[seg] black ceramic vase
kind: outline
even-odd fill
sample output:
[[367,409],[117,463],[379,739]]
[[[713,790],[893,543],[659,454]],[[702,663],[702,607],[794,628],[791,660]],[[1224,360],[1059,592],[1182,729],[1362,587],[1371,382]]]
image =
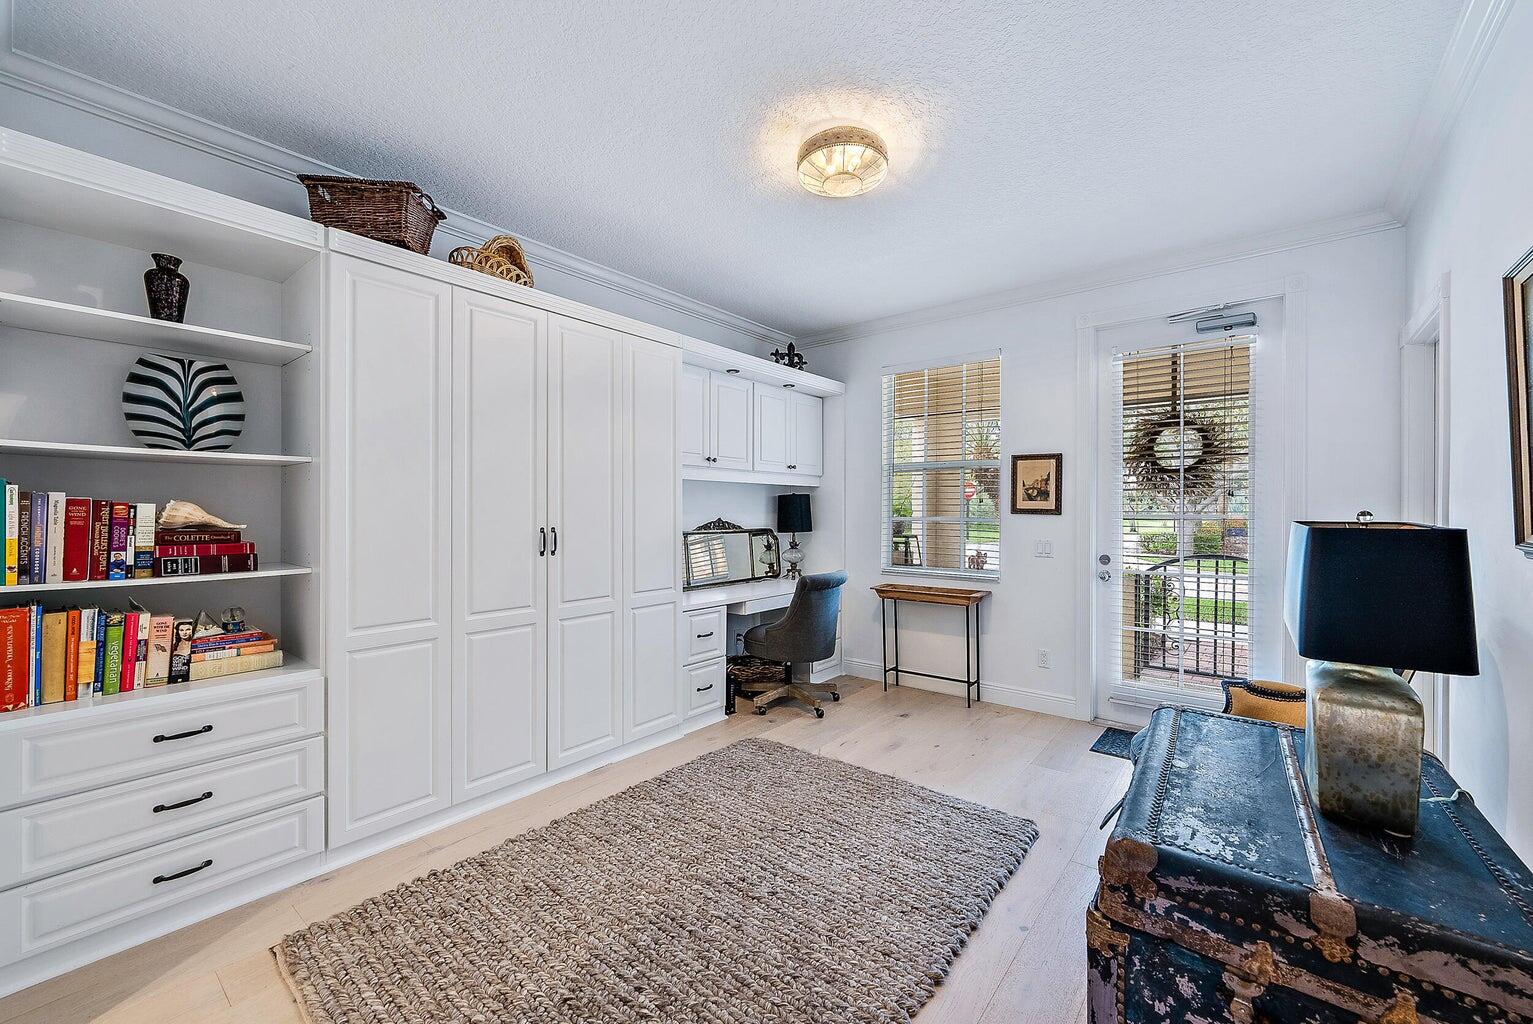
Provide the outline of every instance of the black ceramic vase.
[[189,290],[189,280],[177,270],[182,262],[180,258],[170,254],[154,253],[155,267],[145,272],[144,278],[150,315],[157,319],[179,323],[183,321]]

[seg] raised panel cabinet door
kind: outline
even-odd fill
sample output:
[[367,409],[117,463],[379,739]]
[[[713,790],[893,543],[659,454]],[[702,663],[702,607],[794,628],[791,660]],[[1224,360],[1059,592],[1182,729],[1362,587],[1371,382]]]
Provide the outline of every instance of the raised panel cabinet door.
[[328,482],[331,496],[327,538],[328,793],[329,843],[334,847],[390,829],[447,807],[451,802],[450,582],[452,289],[446,285],[362,260],[331,253],[328,266]]
[[680,416],[681,420],[680,438],[681,464],[688,466],[710,466],[709,405],[709,370],[685,364],[682,368]]
[[678,452],[678,388],[681,378],[680,351],[673,346],[632,336],[626,340],[625,385],[626,451],[623,517],[625,526],[625,629],[624,742],[648,736],[675,725],[681,720],[679,634],[680,570],[679,551],[681,491]]
[[785,389],[763,385],[755,388],[755,445],[754,470],[770,472],[787,472],[790,460],[790,421],[789,392]]
[[455,803],[537,776],[546,770],[547,510],[546,408],[547,314],[500,298],[457,288],[454,295],[453,364],[454,389],[453,476],[452,786]]
[[722,469],[747,470],[752,469],[753,455],[752,430],[755,415],[753,404],[753,382],[710,370],[709,396],[710,400],[710,453],[714,461],[709,465]]
[[824,470],[823,441],[823,399],[812,395],[792,394],[789,398],[790,440],[789,472],[821,476]]
[[623,374],[625,334],[556,315],[550,318],[548,390],[548,517],[549,525],[548,760],[550,769],[573,763],[620,745],[622,732],[623,588]]

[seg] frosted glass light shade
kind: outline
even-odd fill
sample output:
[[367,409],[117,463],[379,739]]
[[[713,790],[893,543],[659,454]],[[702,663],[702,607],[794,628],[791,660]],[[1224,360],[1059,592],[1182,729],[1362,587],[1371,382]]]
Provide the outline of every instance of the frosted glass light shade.
[[800,182],[806,190],[818,195],[835,198],[853,197],[869,191],[883,181],[888,171],[887,153],[882,140],[873,132],[851,126],[839,126],[818,133],[806,141],[800,149],[798,163]]

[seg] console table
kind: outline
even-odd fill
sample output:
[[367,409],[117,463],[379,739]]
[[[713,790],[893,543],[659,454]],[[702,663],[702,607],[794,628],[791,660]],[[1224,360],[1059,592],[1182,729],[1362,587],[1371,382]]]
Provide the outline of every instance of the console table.
[[[888,689],[891,672],[898,687],[900,673],[965,684],[966,708],[979,698],[980,672],[980,604],[992,592],[985,590],[900,584],[879,584],[870,588],[880,597],[883,677],[884,689]],[[965,672],[963,678],[904,669],[899,664],[899,637],[898,606],[901,601],[962,607],[965,630]],[[889,645],[890,609],[892,609],[893,643],[893,662],[889,662]]]

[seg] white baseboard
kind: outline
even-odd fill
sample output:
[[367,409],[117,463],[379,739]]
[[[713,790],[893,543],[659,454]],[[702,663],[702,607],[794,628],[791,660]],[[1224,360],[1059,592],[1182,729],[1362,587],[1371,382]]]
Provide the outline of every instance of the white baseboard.
[[[1014,685],[989,681],[981,681],[979,690],[982,701],[1059,717],[1088,720],[1091,716],[1081,713],[1074,698]],[[906,675],[901,678],[900,685],[953,696],[964,697],[964,684]],[[882,681],[882,665],[844,657],[842,664],[844,673],[877,681]]]

